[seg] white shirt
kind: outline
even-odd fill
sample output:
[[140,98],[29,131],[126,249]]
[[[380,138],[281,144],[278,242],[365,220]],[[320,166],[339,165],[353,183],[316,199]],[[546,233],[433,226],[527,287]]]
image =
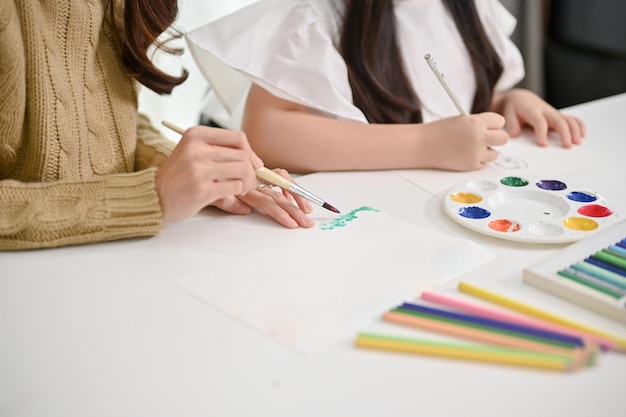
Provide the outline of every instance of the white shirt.
[[[343,0],[261,0],[234,13],[202,26],[187,34],[186,39],[195,60],[222,103],[231,114],[240,108],[252,81],[278,97],[301,104],[327,116],[367,123],[365,116],[352,102],[352,93],[348,79],[346,64],[336,47],[339,36]],[[470,112],[476,89],[471,60],[454,22],[441,0],[394,0],[398,39],[407,75],[422,104],[422,114],[424,123],[459,113],[424,59],[424,55],[430,53],[454,90],[465,110]],[[511,88],[524,77],[524,69],[521,54],[509,38],[515,27],[517,20],[496,0],[475,0],[477,10],[488,37],[503,63],[504,70],[496,86],[496,92]]]

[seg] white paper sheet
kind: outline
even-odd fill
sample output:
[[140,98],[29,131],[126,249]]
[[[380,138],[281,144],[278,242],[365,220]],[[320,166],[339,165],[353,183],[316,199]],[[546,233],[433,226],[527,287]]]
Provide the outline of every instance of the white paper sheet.
[[502,154],[496,163],[489,164],[477,171],[463,172],[455,172],[436,170],[399,170],[394,172],[416,185],[433,194],[442,197],[449,189],[463,181],[487,177],[512,175],[517,176],[529,175],[542,176],[546,178],[553,177],[573,171],[603,163],[610,154],[605,151],[598,151],[599,144],[592,142],[598,142],[602,138],[588,138],[581,144],[568,149],[562,147],[553,137],[548,147],[541,147],[535,144],[532,134],[526,130],[520,137],[510,139],[506,145],[496,149]]
[[434,288],[493,258],[491,253],[471,242],[434,233],[400,220],[380,211],[373,211],[358,205],[351,209],[344,207],[341,218],[323,209],[317,209],[312,216],[317,222],[315,229],[287,230],[257,216],[224,216],[193,223],[198,227],[206,227],[216,239],[208,239],[200,245],[206,257],[206,267],[191,274],[174,279],[174,284],[266,335],[301,353],[313,353],[333,344],[353,338],[360,328],[408,297],[414,298],[422,288]]

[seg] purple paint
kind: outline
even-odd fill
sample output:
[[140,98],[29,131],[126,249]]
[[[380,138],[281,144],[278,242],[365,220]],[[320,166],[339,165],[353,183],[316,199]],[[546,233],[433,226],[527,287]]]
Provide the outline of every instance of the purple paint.
[[597,197],[593,195],[587,193],[575,191],[568,194],[567,197],[569,199],[576,202],[587,203],[592,202],[597,200]]
[[554,191],[558,191],[563,190],[567,188],[566,184],[560,181],[554,180],[540,180],[540,181],[536,183],[537,187],[538,187],[545,190]]
[[459,209],[458,213],[463,217],[471,219],[481,219],[489,217],[492,214],[488,211],[480,207],[472,206],[470,207],[464,207]]

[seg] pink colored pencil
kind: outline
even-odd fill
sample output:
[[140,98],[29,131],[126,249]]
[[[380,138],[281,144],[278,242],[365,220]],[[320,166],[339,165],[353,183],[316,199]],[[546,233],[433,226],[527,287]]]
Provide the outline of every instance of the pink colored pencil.
[[421,298],[426,301],[457,309],[477,316],[505,321],[516,324],[567,335],[578,337],[599,345],[605,350],[611,350],[615,348],[615,342],[602,337],[556,324],[551,323],[528,317],[473,303],[438,293],[427,291],[422,291]]

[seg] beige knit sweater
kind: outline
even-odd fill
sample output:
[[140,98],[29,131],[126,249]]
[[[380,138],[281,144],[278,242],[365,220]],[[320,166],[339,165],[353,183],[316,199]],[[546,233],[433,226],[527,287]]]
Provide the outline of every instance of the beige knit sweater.
[[52,247],[152,235],[162,230],[162,216],[155,185],[156,170],[175,145],[160,135],[145,118],[137,114],[137,94],[135,82],[127,76],[113,32],[105,16],[104,0],[0,0],[0,250]]

